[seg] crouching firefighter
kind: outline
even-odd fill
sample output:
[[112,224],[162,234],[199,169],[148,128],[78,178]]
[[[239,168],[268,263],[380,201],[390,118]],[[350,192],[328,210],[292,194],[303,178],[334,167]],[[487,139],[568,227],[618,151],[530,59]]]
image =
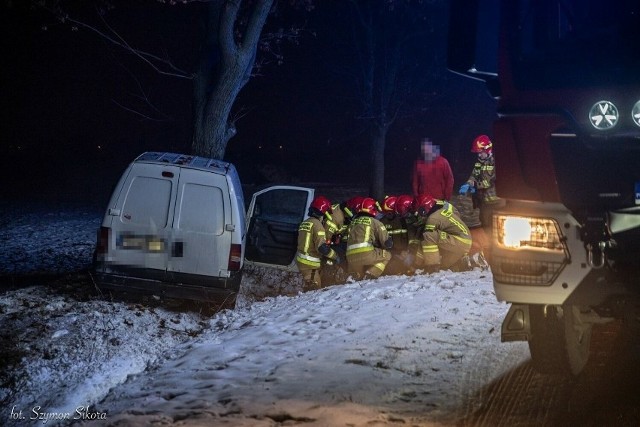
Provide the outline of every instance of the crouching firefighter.
[[309,208],[308,217],[300,225],[298,231],[298,238],[296,258],[296,263],[304,281],[303,290],[306,291],[322,288],[322,284],[320,272],[323,257],[335,263],[340,263],[341,260],[336,251],[332,249],[328,241],[325,229],[325,225],[327,220],[327,215],[331,213],[331,203],[325,196],[317,196],[312,202]]
[[372,198],[365,198],[358,213],[349,225],[346,255],[349,272],[354,278],[374,279],[381,276],[391,258],[390,250],[393,246],[393,241],[384,225],[379,220],[375,218],[378,213],[376,209],[376,201]]
[[423,268],[426,273],[432,273],[441,269],[450,269],[454,271],[463,271],[469,269],[467,255],[471,247],[472,239],[468,228],[461,218],[457,209],[449,202],[435,199],[427,195],[422,195],[417,205],[417,213],[424,225],[422,236]]

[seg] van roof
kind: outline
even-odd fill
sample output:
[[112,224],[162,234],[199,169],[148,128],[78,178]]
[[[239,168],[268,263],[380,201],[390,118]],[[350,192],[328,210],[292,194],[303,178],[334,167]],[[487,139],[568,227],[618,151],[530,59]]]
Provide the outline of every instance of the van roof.
[[164,152],[145,152],[138,156],[134,161],[135,162],[169,164],[204,170],[211,171],[224,172],[229,170],[231,165],[230,163],[219,160],[197,156],[176,153]]

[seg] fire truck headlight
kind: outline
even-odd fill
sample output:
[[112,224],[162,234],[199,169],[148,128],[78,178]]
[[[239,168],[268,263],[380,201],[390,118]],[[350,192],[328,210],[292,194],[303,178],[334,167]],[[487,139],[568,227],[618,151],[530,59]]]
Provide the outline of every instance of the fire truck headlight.
[[558,225],[554,219],[503,215],[496,215],[494,218],[494,236],[500,246],[510,249],[536,249],[557,251],[561,251],[564,249]]

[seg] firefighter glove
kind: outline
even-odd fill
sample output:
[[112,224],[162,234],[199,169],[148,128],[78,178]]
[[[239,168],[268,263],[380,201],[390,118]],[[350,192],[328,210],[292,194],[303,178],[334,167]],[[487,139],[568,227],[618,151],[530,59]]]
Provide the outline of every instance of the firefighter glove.
[[475,193],[476,190],[474,186],[472,186],[468,183],[466,183],[462,185],[459,190],[459,194],[464,195],[465,195],[470,192],[471,194]]
[[384,248],[388,250],[390,250],[393,246],[393,241],[392,237],[388,237],[388,238],[384,243]]
[[318,247],[318,251],[321,255],[326,256],[327,256],[331,253],[332,249],[331,248],[327,243],[323,243]]

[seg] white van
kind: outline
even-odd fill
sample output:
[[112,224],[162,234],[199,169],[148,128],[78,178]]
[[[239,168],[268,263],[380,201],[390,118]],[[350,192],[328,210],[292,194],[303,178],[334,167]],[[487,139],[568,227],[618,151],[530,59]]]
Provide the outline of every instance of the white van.
[[255,193],[246,214],[243,193],[238,173],[233,165],[222,161],[189,155],[161,152],[145,152],[135,159],[124,172],[111,197],[99,230],[93,270],[100,288],[130,292],[144,292],[156,295],[208,301],[225,302],[225,306],[233,306],[240,283],[245,263],[296,271],[295,258],[298,225],[304,218],[314,195],[314,189],[290,186],[274,186]]

